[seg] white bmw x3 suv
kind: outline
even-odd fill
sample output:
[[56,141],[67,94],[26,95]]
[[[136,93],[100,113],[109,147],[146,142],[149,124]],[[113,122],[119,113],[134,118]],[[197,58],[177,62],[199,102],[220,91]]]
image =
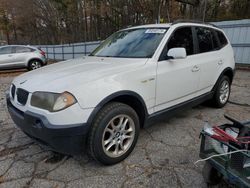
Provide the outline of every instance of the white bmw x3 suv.
[[137,141],[140,128],[152,123],[158,117],[168,117],[178,110],[193,106],[208,100],[216,107],[222,107],[227,103],[230,93],[230,87],[233,79],[235,64],[233,50],[223,31],[209,24],[187,23],[144,25],[121,30],[115,33],[107,39],[88,56],[55,64],[21,75],[14,79],[6,98],[9,112],[16,125],[29,136],[49,146],[55,151],[66,154],[74,155],[85,151],[98,161],[104,164],[115,164],[126,158],[133,150]]

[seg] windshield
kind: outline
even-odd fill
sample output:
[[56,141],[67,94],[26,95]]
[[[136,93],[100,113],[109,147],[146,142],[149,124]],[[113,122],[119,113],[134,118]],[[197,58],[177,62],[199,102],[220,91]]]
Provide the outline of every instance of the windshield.
[[133,58],[150,58],[152,57],[160,42],[164,36],[168,28],[138,28],[140,29],[135,29],[125,30],[117,32],[112,35],[107,39],[98,47],[89,55],[91,56],[106,57],[110,57]]

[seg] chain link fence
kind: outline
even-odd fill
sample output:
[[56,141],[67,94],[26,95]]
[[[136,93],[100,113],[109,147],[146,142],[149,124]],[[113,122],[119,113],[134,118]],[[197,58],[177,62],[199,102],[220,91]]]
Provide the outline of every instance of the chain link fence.
[[100,41],[96,41],[94,42],[90,42],[78,43],[59,45],[43,45],[37,46],[45,52],[48,59],[53,60],[64,60],[77,58],[83,56],[89,55],[100,43]]

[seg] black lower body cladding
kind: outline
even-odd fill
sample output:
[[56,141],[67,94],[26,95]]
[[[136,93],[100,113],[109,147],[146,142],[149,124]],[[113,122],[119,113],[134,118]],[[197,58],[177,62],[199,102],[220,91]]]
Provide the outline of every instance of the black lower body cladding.
[[63,154],[74,155],[82,153],[85,149],[85,143],[88,131],[88,125],[86,124],[69,125],[65,126],[55,125],[50,124],[46,118],[46,117],[27,111],[28,112],[23,112],[14,107],[11,102],[9,95],[6,96],[7,102],[8,110],[15,124],[26,134],[33,139],[45,145],[49,146],[52,150]]

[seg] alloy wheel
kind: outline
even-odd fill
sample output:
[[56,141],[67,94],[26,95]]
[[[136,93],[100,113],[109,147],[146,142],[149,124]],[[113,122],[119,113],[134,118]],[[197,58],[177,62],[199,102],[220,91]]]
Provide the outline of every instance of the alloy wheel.
[[135,135],[135,124],[133,120],[128,116],[124,114],[113,117],[111,120],[107,125],[104,130],[102,140],[102,146],[105,153],[107,155],[110,157],[115,158],[120,156],[124,154],[131,146],[133,142]]
[[226,80],[224,80],[221,85],[220,90],[220,97],[219,95],[220,101],[223,105],[224,104],[226,103],[229,97],[230,91],[230,85],[228,81]]
[[31,69],[33,70],[37,69],[41,67],[41,63],[37,61],[33,61],[31,64]]

